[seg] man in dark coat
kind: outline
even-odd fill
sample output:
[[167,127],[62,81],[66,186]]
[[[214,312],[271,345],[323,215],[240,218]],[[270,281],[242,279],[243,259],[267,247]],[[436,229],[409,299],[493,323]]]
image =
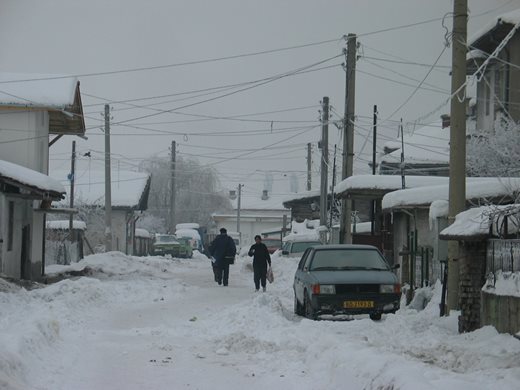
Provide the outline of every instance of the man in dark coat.
[[220,228],[220,234],[213,241],[210,245],[209,249],[210,255],[216,260],[213,264],[216,282],[221,285],[227,286],[229,277],[229,266],[236,254],[236,247],[233,239],[227,235],[227,230],[224,228]]
[[253,262],[254,278],[255,288],[258,292],[260,287],[260,281],[264,292],[266,291],[266,278],[268,266],[271,266],[271,260],[270,255],[267,248],[265,244],[263,244],[260,236],[256,234],[255,239],[255,244],[252,245],[248,253],[249,256],[253,256]]

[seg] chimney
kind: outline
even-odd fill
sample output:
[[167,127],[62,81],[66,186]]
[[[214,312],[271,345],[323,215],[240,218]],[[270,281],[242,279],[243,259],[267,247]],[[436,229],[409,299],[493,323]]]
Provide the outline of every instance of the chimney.
[[267,200],[269,198],[268,191],[269,190],[263,190],[261,198],[263,200]]
[[232,201],[233,200],[237,198],[236,190],[230,190],[229,193],[229,197]]
[[450,115],[448,114],[443,114],[442,116],[441,114],[442,124],[442,129],[449,127],[450,127]]

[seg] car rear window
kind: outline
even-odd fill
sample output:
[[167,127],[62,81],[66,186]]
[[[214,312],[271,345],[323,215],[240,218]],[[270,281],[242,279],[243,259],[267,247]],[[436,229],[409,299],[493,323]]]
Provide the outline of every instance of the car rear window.
[[312,246],[319,245],[321,245],[321,242],[315,241],[317,242],[294,242],[292,246],[291,251],[292,253],[296,253],[303,252],[308,248]]
[[377,250],[365,249],[328,249],[326,250],[319,250],[314,253],[310,269],[315,270],[322,268],[327,269],[331,268],[336,269],[365,269],[388,270],[389,268],[385,260]]

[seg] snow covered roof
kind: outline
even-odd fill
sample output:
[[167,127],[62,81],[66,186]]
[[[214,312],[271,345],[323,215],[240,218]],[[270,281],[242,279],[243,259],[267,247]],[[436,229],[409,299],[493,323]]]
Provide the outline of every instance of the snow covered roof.
[[136,228],[135,231],[135,237],[148,238],[152,237],[151,236],[151,235],[148,231],[148,230],[140,228]]
[[[456,240],[469,239],[476,240],[489,237],[490,233],[497,236],[504,232],[499,232],[497,228],[503,226],[501,222],[504,218],[504,215],[513,212],[520,215],[520,204],[514,205],[504,205],[500,206],[494,205],[483,206],[469,209],[457,215],[453,224],[441,231],[439,238],[447,240]],[[508,233],[512,234],[519,232],[519,227],[511,223],[508,227]]]
[[9,110],[22,107],[30,109],[47,109],[49,113],[49,134],[64,134],[83,135],[86,131],[78,79],[71,76],[32,74],[0,73],[0,109]]
[[[335,188],[335,193],[344,195],[348,192],[355,192],[366,191],[379,192],[382,194],[393,191],[400,190],[402,186],[402,181],[401,176],[395,175],[356,175],[348,178],[339,183]],[[406,176],[406,188],[411,188],[428,186],[448,183],[449,179],[448,177],[429,176]]]
[[[401,190],[388,193],[383,197],[382,206],[384,210],[399,208],[429,205],[436,200],[449,200],[449,183],[446,184]],[[467,178],[466,187],[466,199],[476,199],[506,197],[520,190],[520,178],[487,178],[474,177]]]
[[312,190],[310,191],[305,191],[300,193],[296,193],[292,195],[288,195],[284,197],[283,202],[285,204],[291,203],[296,201],[300,201],[313,198],[320,197],[322,191],[318,190]]
[[[448,164],[449,160],[449,148],[450,128],[442,128],[442,122],[439,121],[420,128],[410,133],[404,133],[404,159],[407,164],[422,164]],[[401,157],[401,145],[399,141],[398,149],[381,157],[380,161],[388,163],[400,163]],[[396,141],[389,141],[389,145],[386,149],[394,149],[398,142]]]
[[18,187],[22,186],[34,191],[41,193],[50,193],[49,195],[57,200],[62,198],[66,188],[57,181],[46,175],[28,168],[6,161],[0,159],[0,181],[8,184],[12,184]]
[[[283,201],[287,195],[269,194],[267,199],[262,199],[262,193],[257,194],[241,194],[241,204],[240,206],[241,210],[278,210],[283,211],[287,209],[283,205]],[[237,210],[238,206],[238,198],[230,200],[234,210]]]
[[474,34],[468,41],[470,42],[470,46],[475,46],[479,40],[492,31],[498,28],[504,24],[508,24],[513,25],[520,22],[520,8],[513,11],[503,14],[497,16],[488,23],[481,29]]
[[[113,208],[125,209],[144,210],[147,208],[148,195],[150,187],[151,176],[147,173],[127,171],[120,171],[116,172],[112,172],[111,199]],[[75,177],[74,200],[75,205],[96,206],[100,206],[104,207],[105,191],[105,175],[104,171],[87,171]],[[66,186],[70,188],[70,183],[67,178],[70,171],[61,171],[57,170],[50,173],[52,177],[59,180]],[[67,204],[68,200],[61,203]]]
[[[46,224],[46,228],[48,229],[59,230],[68,230],[69,228],[69,220],[55,220],[53,221],[47,221]],[[85,221],[73,220],[73,229],[80,230],[86,230],[87,227]]]
[[200,227],[201,226],[197,223],[178,223],[180,224],[176,224],[175,228],[178,230],[179,229],[199,229]]

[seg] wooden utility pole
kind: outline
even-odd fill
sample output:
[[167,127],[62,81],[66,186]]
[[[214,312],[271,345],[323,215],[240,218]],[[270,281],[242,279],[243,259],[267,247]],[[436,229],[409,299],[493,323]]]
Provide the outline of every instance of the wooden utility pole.
[[311,143],[308,143],[307,146],[307,191],[310,191],[311,189],[311,183],[312,177],[311,173],[312,165],[312,159],[311,161],[312,156],[311,151],[312,153],[311,147]]
[[107,103],[105,106],[105,251],[107,252],[112,250],[112,215],[111,192],[111,163],[110,140],[110,107]]
[[171,170],[170,193],[170,204],[169,233],[172,234],[175,232],[175,212],[176,190],[175,180],[176,162],[176,141],[172,141],[171,148]]
[[327,224],[328,177],[328,167],[329,163],[328,154],[328,133],[329,111],[329,97],[323,97],[322,106],[322,131],[321,144],[321,172],[320,195],[320,226],[326,226]]
[[[466,168],[465,164],[466,154],[466,127],[465,96],[467,40],[467,0],[454,0],[452,46],[451,110],[450,117],[450,166],[449,189],[449,207],[448,224],[453,223],[457,214],[465,210],[466,192]],[[458,309],[459,293],[459,266],[458,259],[459,255],[458,242],[454,241],[448,241],[448,264],[447,315],[452,310]]]
[[[355,82],[357,38],[355,34],[348,34],[347,40],[346,61],[346,77],[345,100],[344,129],[343,155],[342,180],[343,180],[353,175],[353,154],[355,99]],[[351,224],[352,201],[349,197],[342,201],[342,208],[340,228],[340,243],[352,244]]]
[[[372,175],[376,175],[376,162],[377,130],[377,105],[373,105],[373,133],[372,168]],[[371,235],[374,236],[375,234],[375,229],[376,207],[376,201],[372,199],[371,206]]]
[[[74,206],[74,194],[75,174],[75,170],[76,148],[76,141],[72,141],[72,147],[71,166],[70,179],[70,192],[69,197],[70,195],[69,204],[71,210]],[[69,236],[71,243],[73,240],[73,214],[71,213],[69,217]]]

